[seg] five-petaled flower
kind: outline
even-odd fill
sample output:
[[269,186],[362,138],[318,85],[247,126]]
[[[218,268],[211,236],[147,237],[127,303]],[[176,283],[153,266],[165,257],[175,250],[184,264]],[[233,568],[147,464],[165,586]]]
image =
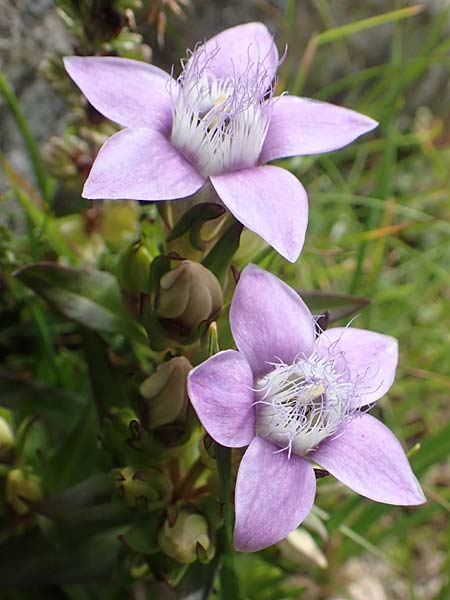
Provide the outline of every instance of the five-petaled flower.
[[321,466],[353,490],[375,501],[400,505],[414,505],[424,502],[425,498],[398,440],[379,420],[367,414],[367,408],[387,392],[393,381],[397,363],[397,343],[394,338],[357,328],[331,328],[316,337],[314,318],[297,293],[279,279],[250,264],[242,273],[231,304],[230,324],[238,350],[227,350],[217,353],[190,372],[188,389],[191,401],[204,427],[218,443],[228,447],[248,446],[238,470],[235,497],[236,518],[234,539],[236,548],[243,551],[256,551],[279,541],[297,527],[310,511],[315,498],[316,480],[311,462]]
[[99,151],[82,194],[89,199],[131,199],[153,201],[178,199],[194,194],[209,179],[223,203],[240,222],[258,234],[290,261],[295,261],[302,250],[308,219],[307,194],[296,177],[285,169],[264,163],[284,157],[322,153],[340,148],[376,126],[375,121],[356,112],[326,103],[288,95],[273,97],[279,57],[273,38],[262,23],[248,23],[224,31],[197,47],[189,55],[178,80],[156,67],[133,60],[111,57],[70,57],[65,59],[66,69],[92,105],[104,115],[125,128],[110,138]]

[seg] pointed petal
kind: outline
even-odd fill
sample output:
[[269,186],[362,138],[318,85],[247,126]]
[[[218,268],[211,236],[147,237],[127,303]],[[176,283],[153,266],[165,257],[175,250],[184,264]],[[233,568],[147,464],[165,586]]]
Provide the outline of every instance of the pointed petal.
[[320,335],[316,343],[318,352],[324,356],[341,355],[336,364],[336,370],[344,374],[345,379],[355,383],[355,395],[352,406],[356,408],[367,405],[381,398],[390,388],[394,380],[398,359],[398,344],[395,338],[374,332],[356,328],[349,327],[347,328],[332,328],[325,331]]
[[281,361],[291,365],[298,355],[310,356],[314,346],[314,328],[311,313],[297,293],[282,281],[273,275],[253,265],[249,265],[243,271],[235,291],[230,310],[230,323],[233,336],[239,350],[244,353],[252,369],[255,378],[273,369],[272,363]]
[[410,467],[408,460],[398,440],[388,428],[375,418],[367,414],[361,414],[346,425],[341,435],[333,439],[326,440],[320,444],[319,449],[310,454],[310,458],[354,491],[375,501],[397,505],[416,505],[426,501],[420,486]]
[[249,365],[242,354],[233,350],[227,350],[214,355],[190,372],[188,380],[188,393],[192,404],[202,424],[211,437],[220,444],[229,447],[240,447],[250,444],[255,435],[254,412],[253,376]]
[[279,61],[278,52],[272,36],[263,23],[253,22],[226,29],[206,42],[202,47],[205,51],[206,69],[216,77],[220,78],[232,75],[238,77],[250,73],[265,70],[269,84],[275,76]]
[[273,105],[273,113],[260,158],[260,162],[264,163],[279,158],[300,155],[308,155],[332,151],[347,145],[361,135],[371,130],[377,126],[377,122],[370,118],[354,111],[327,103],[287,95],[276,98]]
[[277,447],[257,436],[247,450],[240,464],[236,485],[235,499],[236,517],[234,536],[234,543],[237,550],[248,552],[258,551],[280,541],[296,528],[310,512],[315,498],[316,482],[314,471],[308,461],[295,455],[288,458],[287,452],[280,452]]
[[72,56],[64,58],[64,65],[70,76],[92,105],[106,117],[125,127],[149,127],[160,131],[169,132],[172,121],[171,100],[169,90],[169,84],[176,85],[170,76],[159,68],[140,61],[114,57],[84,57]]
[[194,168],[170,143],[161,133],[150,129],[125,129],[112,136],[101,148],[92,168],[83,190],[83,197],[91,199],[129,199],[155,201],[181,198],[191,195],[203,185],[204,179]]
[[212,182],[218,194],[226,206],[241,223],[259,235],[282,255],[290,261],[295,262],[302,250],[307,226],[308,216],[307,196],[303,187],[296,177],[284,169],[274,166],[259,166],[210,177]]

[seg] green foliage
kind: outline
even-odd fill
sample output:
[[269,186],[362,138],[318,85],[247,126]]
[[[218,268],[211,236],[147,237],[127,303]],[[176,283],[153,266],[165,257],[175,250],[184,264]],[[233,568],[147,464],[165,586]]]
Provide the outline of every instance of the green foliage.
[[[441,114],[437,97],[425,107],[417,90],[427,87],[431,69],[448,69],[450,40],[445,32],[448,10],[425,21],[418,5],[379,14],[363,3],[351,23],[335,24],[331,2],[318,0],[315,4],[324,28],[309,39],[292,0],[280,18],[290,50],[280,74],[280,87],[358,109],[381,121],[378,132],[334,154],[285,160],[282,164],[303,180],[310,199],[310,222],[305,249],[298,264],[292,265],[224,213],[223,208],[205,201],[185,208],[141,206],[137,203],[84,205],[79,199],[82,182],[100,144],[114,130],[73,92],[55,56],[45,67],[46,76],[65,96],[72,111],[69,132],[43,153],[32,137],[13,90],[0,74],[0,90],[25,142],[35,181],[27,182],[1,157],[9,188],[4,197],[14,197],[26,218],[25,231],[2,228],[0,243],[0,417],[8,423],[8,443],[0,454],[0,586],[5,598],[89,598],[164,597],[167,581],[177,587],[177,598],[301,598],[303,592],[345,596],[349,561],[372,561],[371,576],[395,580],[410,597],[421,598],[421,570],[435,569],[436,599],[448,598],[449,491],[448,458],[450,453],[448,317],[449,261],[449,163],[448,114]],[[285,560],[276,547],[253,555],[234,554],[231,545],[232,493],[239,454],[214,445],[206,451],[202,433],[193,413],[188,415],[187,435],[170,443],[153,428],[138,387],[164,362],[184,354],[194,365],[208,355],[233,345],[226,312],[234,286],[231,266],[240,270],[250,260],[281,276],[300,293],[315,314],[342,324],[357,315],[356,324],[398,337],[401,355],[397,381],[376,410],[411,451],[411,462],[428,495],[428,504],[419,509],[395,508],[354,496],[328,477],[319,482],[315,521],[309,524],[314,541],[327,558],[328,568],[302,567]],[[181,258],[200,262],[218,278],[224,291],[225,308],[218,322],[189,339],[170,340],[154,310],[160,280]],[[142,17],[138,34],[128,17],[138,3],[59,0],[58,4],[78,54],[111,54],[148,59],[146,19]],[[213,559],[198,549],[199,562],[183,566],[163,553],[156,540],[165,520],[174,520],[182,510],[204,516],[217,553]],[[353,35],[375,35],[381,25],[388,28],[388,60],[378,56],[376,65],[353,62]],[[8,479],[23,490],[13,502],[6,492]],[[323,81],[321,74],[332,61],[336,76]]]

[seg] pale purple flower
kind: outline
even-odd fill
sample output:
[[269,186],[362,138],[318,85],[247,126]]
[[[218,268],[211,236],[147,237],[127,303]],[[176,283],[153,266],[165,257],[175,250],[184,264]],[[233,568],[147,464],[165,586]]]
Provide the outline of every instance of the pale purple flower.
[[262,23],[247,23],[224,31],[196,48],[184,63],[182,73],[177,80],[156,67],[136,61],[111,57],[71,57],[64,59],[67,72],[96,109],[125,128],[110,138],[100,150],[83,191],[84,197],[94,199],[172,200],[192,195],[209,179],[224,204],[241,223],[258,234],[290,261],[295,261],[302,250],[307,224],[308,210],[306,191],[296,177],[285,169],[263,163],[284,157],[320,153],[340,148],[376,126],[375,121],[358,113],[330,104],[287,95],[273,97],[279,56],[272,37]]
[[393,381],[397,363],[397,343],[394,338],[357,328],[331,328],[316,337],[313,317],[301,298],[280,279],[250,264],[242,273],[231,304],[230,317],[231,329],[238,349],[219,352],[191,371],[189,378],[189,396],[201,422],[213,439],[227,447],[248,446],[239,468],[235,496],[236,520],[234,538],[235,547],[242,551],[255,551],[280,541],[299,525],[312,508],[316,490],[316,480],[312,463],[324,468],[353,490],[375,501],[399,505],[415,505],[426,501],[400,443],[387,427],[367,413],[368,407],[387,392]]

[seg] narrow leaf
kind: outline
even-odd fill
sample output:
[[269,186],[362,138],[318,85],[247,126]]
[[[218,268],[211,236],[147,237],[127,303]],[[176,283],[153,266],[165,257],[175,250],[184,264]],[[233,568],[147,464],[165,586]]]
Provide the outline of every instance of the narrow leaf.
[[17,278],[51,304],[65,317],[71,319],[88,328],[101,333],[110,333],[121,334],[131,341],[147,345],[147,339],[143,328],[131,318],[124,307],[116,279],[110,273],[64,267],[58,264],[42,262],[28,265],[17,270],[14,274]]

